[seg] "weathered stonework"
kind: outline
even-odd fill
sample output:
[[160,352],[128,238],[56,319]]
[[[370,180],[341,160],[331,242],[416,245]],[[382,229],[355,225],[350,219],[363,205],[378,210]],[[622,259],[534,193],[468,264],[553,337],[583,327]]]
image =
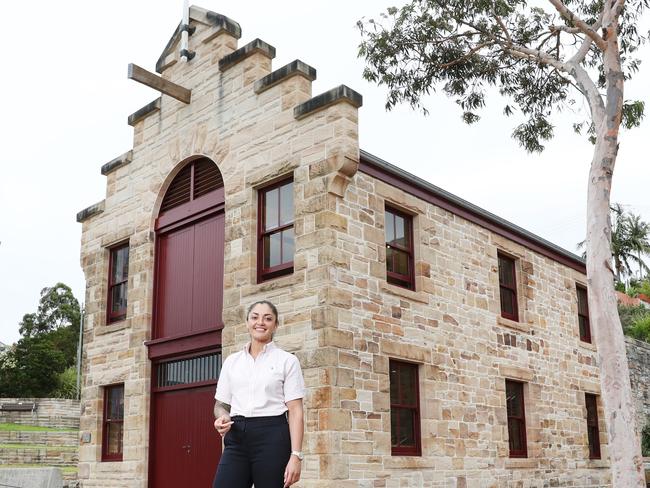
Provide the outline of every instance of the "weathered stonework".
[[[226,200],[223,293],[223,355],[227,356],[245,344],[244,307],[262,297],[277,303],[282,318],[276,342],[299,357],[308,389],[302,487],[602,487],[609,486],[607,439],[601,424],[602,461],[589,460],[583,394],[600,392],[596,348],[579,341],[575,285],[586,281],[578,259],[571,267],[537,251],[531,236],[512,240],[492,229],[381,180],[360,167],[357,112],[361,96],[343,86],[312,99],[310,70],[303,66],[301,76],[272,76],[272,48],[260,42],[234,56],[240,32],[235,22],[193,6],[189,50],[197,54],[188,64],[177,60],[174,41],[167,46],[158,66],[164,77],[193,91],[189,106],[163,94],[155,108],[133,117],[134,137],[131,162],[107,171],[107,191],[102,212],[84,213],[81,262],[87,280],[81,429],[87,441],[81,444],[79,474],[83,487],[147,487],[151,367],[144,341],[151,339],[154,277],[154,224],[165,190],[187,160],[200,154],[214,161],[223,175]],[[294,273],[257,284],[257,187],[287,175],[293,175],[295,210]],[[390,357],[420,364],[422,457],[391,456],[389,374]],[[414,216],[416,290],[411,291],[386,283],[384,219],[386,203]],[[102,387],[117,383],[125,384],[124,461],[101,463]],[[128,240],[130,248],[127,318],[121,322],[106,325],[108,247]],[[525,381],[529,458],[508,458],[505,379]],[[517,258],[520,322],[513,322],[500,317],[497,250]]]
[[650,424],[650,344],[627,337],[626,342],[631,385],[636,408],[637,426],[640,432],[646,425]]

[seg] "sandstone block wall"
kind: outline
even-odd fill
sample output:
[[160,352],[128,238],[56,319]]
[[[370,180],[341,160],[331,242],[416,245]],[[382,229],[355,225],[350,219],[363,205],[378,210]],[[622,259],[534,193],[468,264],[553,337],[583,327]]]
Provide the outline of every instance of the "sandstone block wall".
[[[153,302],[154,237],[153,224],[166,188],[189,157],[200,155],[213,159],[223,175],[226,197],[225,273],[224,278],[224,355],[228,354],[246,339],[243,317],[246,304],[261,296],[275,300],[283,314],[283,345],[291,350],[318,350],[320,332],[311,328],[312,310],[317,308],[323,283],[328,276],[327,242],[334,243],[334,235],[321,215],[330,215],[335,203],[326,188],[339,192],[358,156],[357,133],[357,107],[342,98],[297,119],[293,108],[311,98],[311,78],[299,73],[259,90],[255,83],[271,73],[272,52],[257,50],[222,71],[218,62],[237,48],[237,38],[225,30],[215,30],[201,9],[192,8],[192,26],[196,28],[188,46],[197,54],[190,64],[171,62],[162,75],[192,90],[192,102],[187,105],[163,95],[157,109],[134,123],[134,142],[129,161],[108,172],[106,198],[80,214],[83,224],[81,260],[87,283],[87,318],[84,331],[84,376],[81,429],[86,437],[80,448],[79,476],[85,486],[147,486],[151,365],[143,342],[151,338],[151,313]],[[297,248],[294,275],[257,285],[255,246],[257,202],[257,187],[279,176],[293,175],[296,201],[295,230]],[[102,387],[117,383],[125,383],[124,460],[120,463],[101,463]],[[110,246],[128,240],[130,247],[127,320],[106,325],[107,272]],[[305,467],[313,479],[320,479],[319,466],[312,463]]]
[[[585,417],[584,392],[599,394],[596,348],[579,341],[575,282],[585,283],[584,275],[362,173],[358,172],[343,198],[336,201],[336,214],[345,218],[336,233],[335,256],[330,274],[333,284],[327,313],[331,316],[337,342],[332,352],[336,366],[330,375],[309,378],[315,394],[308,399],[310,420],[319,412],[333,419],[331,429],[321,425],[307,436],[311,453],[329,445],[331,454],[322,455],[337,471],[330,474],[344,486],[366,486],[364,479],[383,486],[581,486],[608,486],[607,441],[603,422],[601,428],[603,460],[589,460]],[[419,457],[391,456],[388,358],[402,359],[420,364],[420,394],[423,456]],[[410,291],[386,283],[384,216],[386,203],[414,215],[416,291]],[[525,382],[528,459],[509,459],[508,454],[505,385],[506,378]],[[520,322],[500,318],[497,251],[517,257]],[[330,410],[317,410],[324,397]],[[303,352],[303,362],[309,364],[311,354]],[[325,440],[322,430],[330,430]]]
[[[221,70],[218,62],[237,48],[236,36],[211,24],[204,10],[192,8],[190,47],[197,55],[189,64],[167,60],[163,76],[193,91],[189,106],[164,95],[146,115],[134,121],[134,144],[128,160],[108,170],[106,199],[83,212],[82,265],[87,279],[84,365],[79,476],[84,487],[147,487],[151,366],[143,342],[151,338],[154,272],[154,221],[167,186],[189,157],[200,155],[213,159],[223,175],[226,196],[224,265],[223,352],[225,357],[248,341],[243,319],[246,305],[264,297],[277,303],[282,318],[276,342],[299,357],[307,383],[305,451],[301,487],[587,487],[608,486],[607,438],[601,424],[602,461],[588,460],[584,392],[599,393],[596,349],[579,341],[575,284],[586,280],[582,274],[358,171],[359,161],[357,103],[338,95],[317,111],[293,110],[311,99],[311,78],[300,74],[259,90],[259,80],[272,73],[272,51],[256,48],[238,62]],[[258,284],[256,269],[257,188],[288,174],[294,176],[295,248],[294,274]],[[419,363],[422,457],[391,456],[390,441],[389,358]],[[384,210],[387,203],[414,215],[416,291],[409,291],[386,283]],[[124,461],[101,463],[102,387],[116,383],[125,383]],[[108,247],[128,239],[130,246],[127,320],[106,325]],[[529,459],[508,458],[505,379],[525,381]],[[517,257],[521,320],[516,322],[500,319],[497,262],[498,249]]]

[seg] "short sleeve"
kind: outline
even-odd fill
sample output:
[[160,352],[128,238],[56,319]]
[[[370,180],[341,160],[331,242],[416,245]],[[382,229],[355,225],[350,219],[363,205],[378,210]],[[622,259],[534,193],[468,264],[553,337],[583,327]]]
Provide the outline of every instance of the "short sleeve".
[[297,357],[291,354],[285,366],[286,369],[284,385],[284,398],[285,402],[302,398],[304,398],[305,390],[305,385],[299,361]]
[[221,368],[220,374],[218,380],[215,395],[215,400],[223,403],[229,405],[231,404],[232,396],[231,386],[229,377],[230,361],[231,356],[229,356],[224,362]]

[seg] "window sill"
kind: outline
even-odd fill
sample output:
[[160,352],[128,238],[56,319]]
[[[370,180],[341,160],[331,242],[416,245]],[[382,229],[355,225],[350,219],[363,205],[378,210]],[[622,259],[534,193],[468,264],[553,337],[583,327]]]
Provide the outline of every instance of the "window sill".
[[581,348],[587,349],[594,352],[597,352],[597,349],[595,344],[582,341],[583,340],[579,340],[579,344]]
[[119,331],[125,329],[130,328],[131,324],[131,318],[127,318],[125,319],[99,327],[96,327],[94,330],[95,335],[102,335],[111,333]]
[[599,469],[610,468],[609,464],[606,460],[600,459],[589,459],[587,460],[586,461],[586,467],[592,469]]
[[386,282],[381,280],[380,285],[380,289],[385,292],[405,298],[422,303],[429,304],[429,299],[428,294],[424,292],[419,292],[400,287]]
[[528,324],[511,320],[505,318],[500,315],[497,315],[496,323],[501,326],[507,327],[516,330],[527,333],[531,333],[531,326]]
[[424,457],[412,455],[408,456],[400,454],[393,454],[389,457],[384,458],[384,467],[388,469],[427,469],[434,468],[436,464],[436,461],[434,457]]
[[298,273],[294,272],[291,274],[274,278],[261,282],[242,287],[242,296],[248,296],[260,293],[264,293],[281,288],[288,287],[300,282],[304,275],[303,273]]
[[505,469],[535,469],[539,468],[539,462],[537,459],[523,458],[509,458],[505,460]]

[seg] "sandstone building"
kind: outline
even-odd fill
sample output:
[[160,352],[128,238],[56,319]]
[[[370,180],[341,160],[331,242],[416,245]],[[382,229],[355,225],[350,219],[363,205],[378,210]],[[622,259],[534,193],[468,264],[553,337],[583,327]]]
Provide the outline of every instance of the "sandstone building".
[[238,48],[239,24],[217,13],[191,7],[187,63],[179,58],[180,25],[156,65],[163,79],[187,90],[161,96],[128,118],[135,131],[132,150],[101,167],[108,181],[105,199],[77,214],[83,225],[81,260],[87,281],[79,476],[83,487],[209,487],[221,447],[212,425],[212,400],[221,359],[245,343],[244,308],[255,299],[268,298],[278,305],[282,318],[276,342],[299,357],[308,387],[302,487],[608,487],[607,441],[602,419],[596,351],[590,340],[584,263],[575,255],[358,149],[358,113],[362,96],[343,85],[313,97],[311,87],[317,70],[298,60],[274,70],[274,47],[259,39]]

